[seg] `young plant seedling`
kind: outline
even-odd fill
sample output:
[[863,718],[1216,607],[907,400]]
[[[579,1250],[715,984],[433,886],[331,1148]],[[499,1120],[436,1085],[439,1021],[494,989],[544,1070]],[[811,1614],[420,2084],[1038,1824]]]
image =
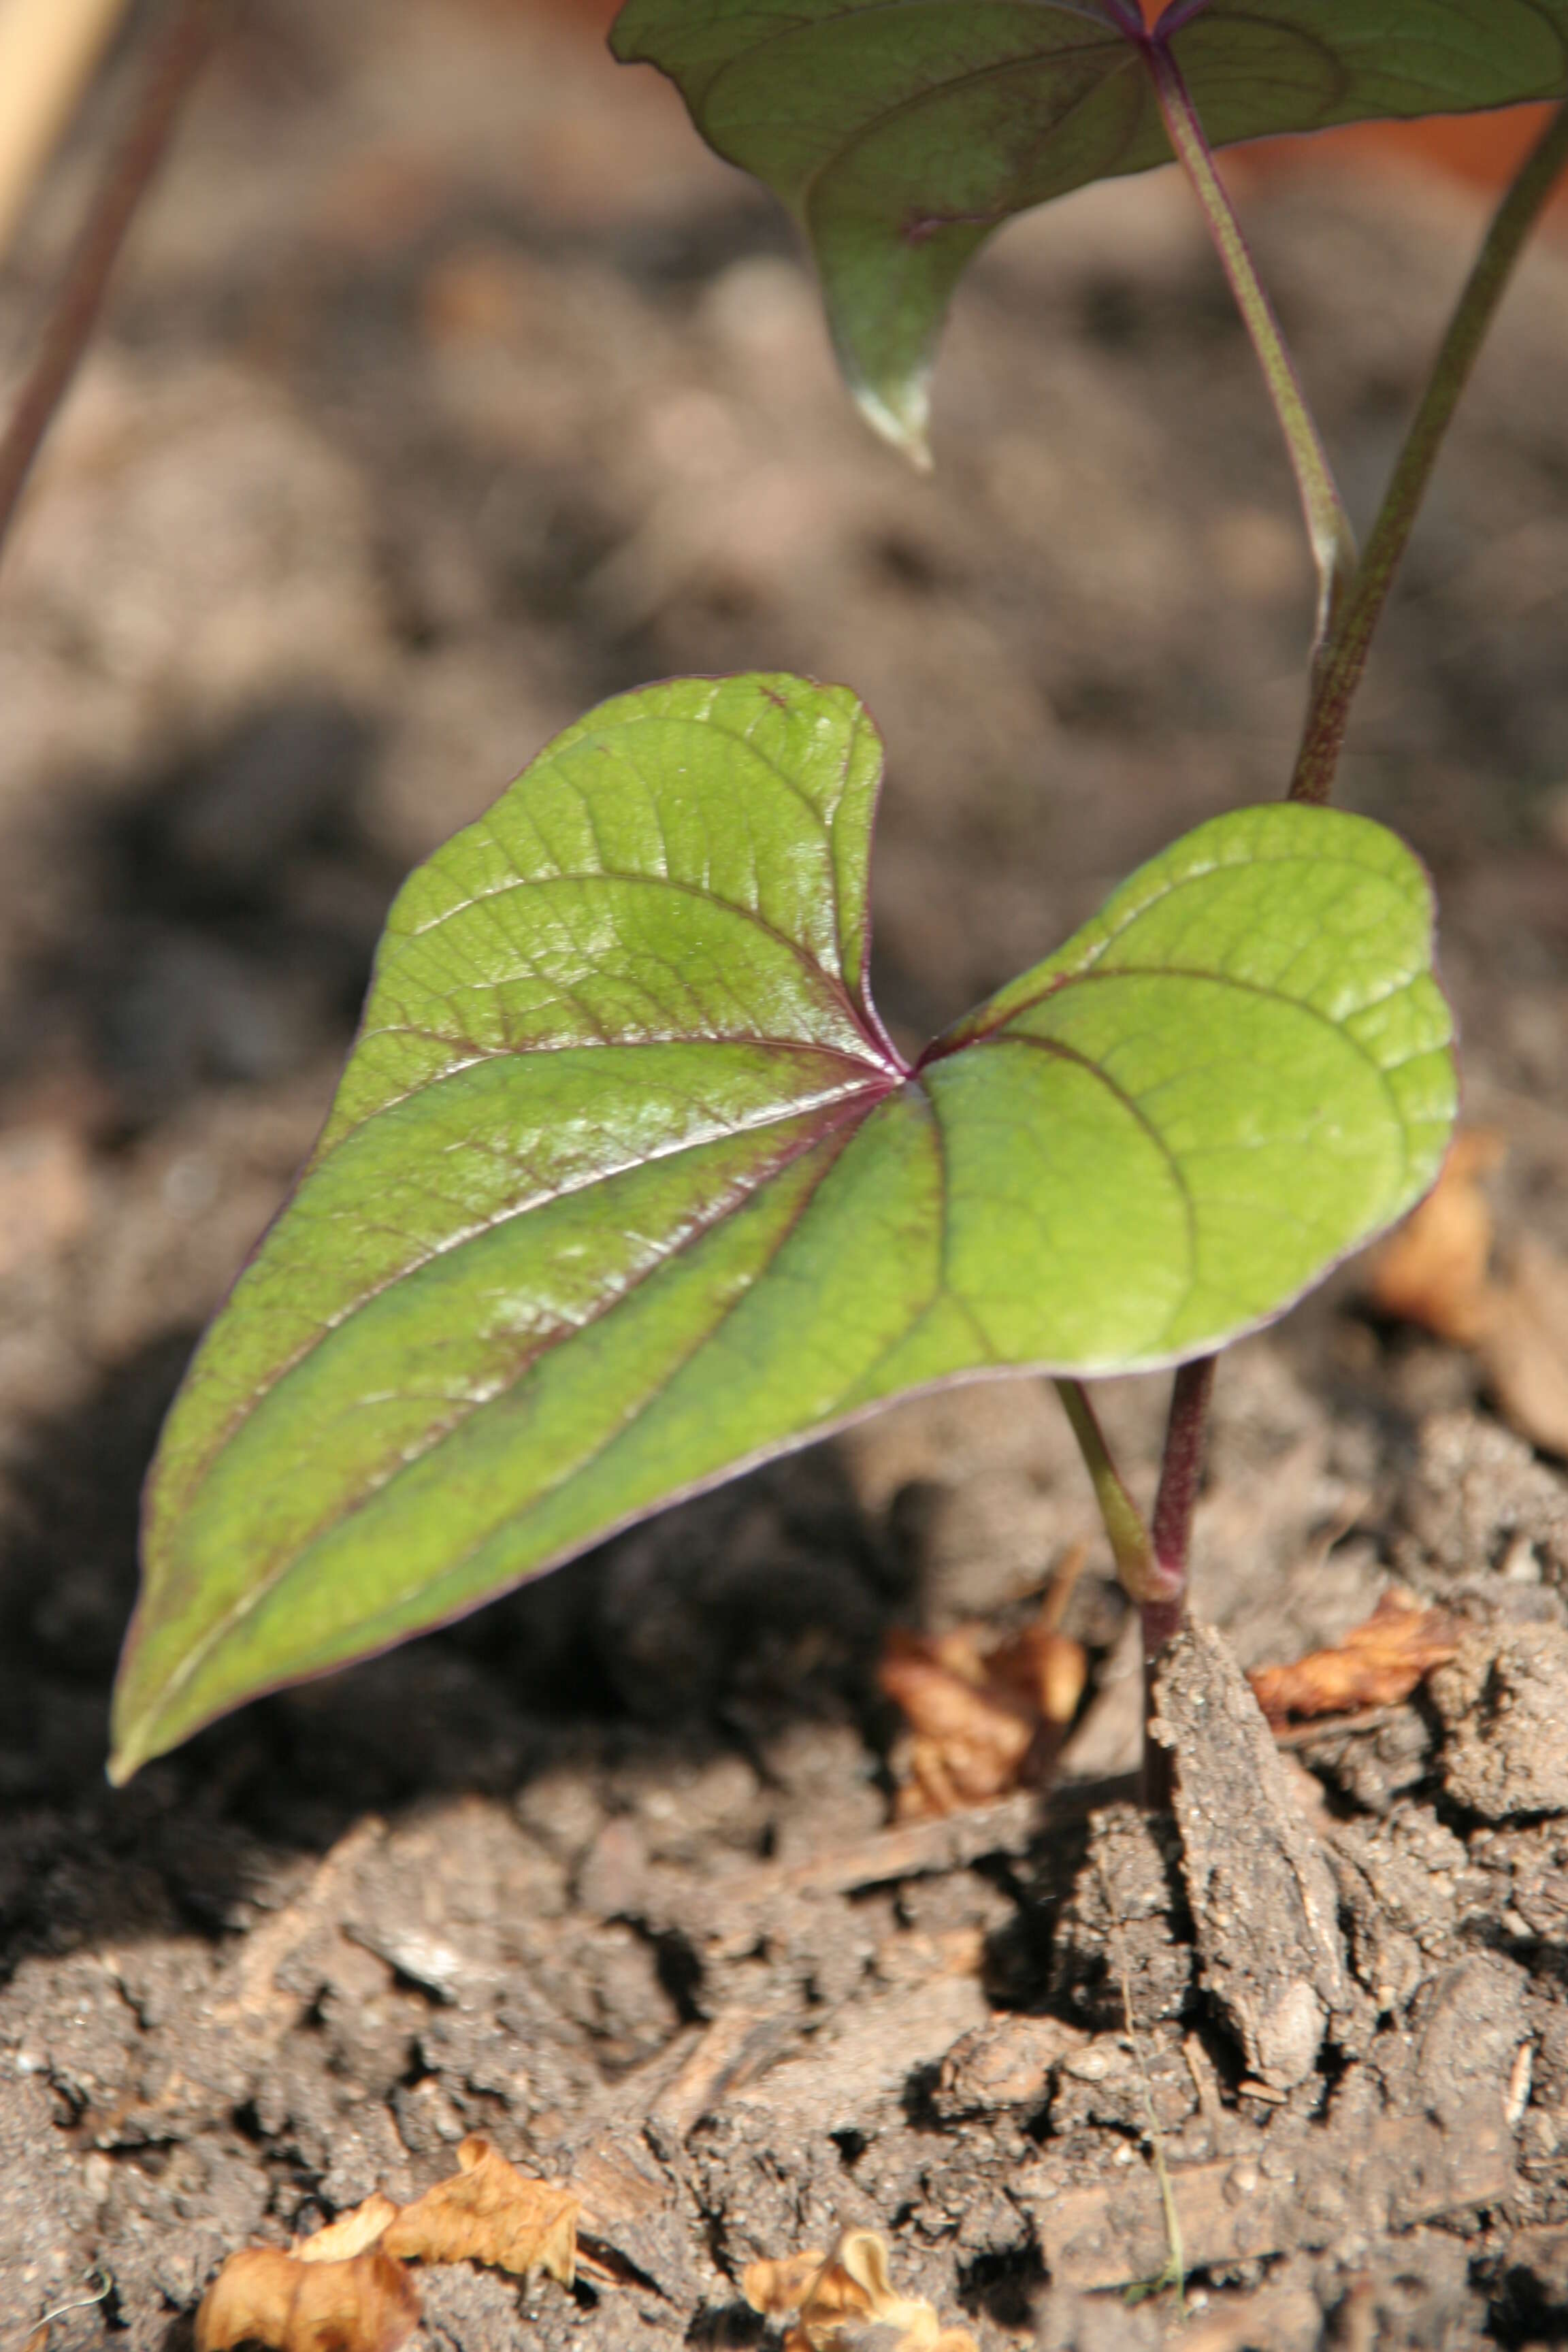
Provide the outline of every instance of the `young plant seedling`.
[[[1505,201],[1451,327],[1364,558],[1358,564],[1326,458],[1214,167],[1208,141],[1563,92],[1568,0],[1179,0],[1152,32],[1120,1],[631,0],[615,45],[670,72],[713,145],[773,184],[807,228],[851,388],[882,430],[923,453],[927,377],[944,307],[965,259],[1010,214],[1095,176],[1180,158],[1194,185],[1257,345],[1296,470],[1322,586],[1302,751],[1287,799],[1206,823],[1132,875],[1076,938],[906,1063],[880,1024],[868,988],[868,867],[881,746],[853,693],[782,675],[674,681],[616,698],[556,739],[490,810],[412,875],[390,916],[360,1034],[316,1152],[195,1357],[166,1425],[149,1487],[142,1591],[115,1696],[115,1779],[247,1698],[446,1622],[668,1503],[920,1388],[1010,1370],[1056,1375],[1152,1653],[1179,1620],[1214,1351],[1268,1320],[1414,1204],[1435,1179],[1453,1125],[1457,1081],[1425,874],[1391,832],[1325,806],[1352,693],[1441,433],[1514,257],[1568,150],[1565,108]],[[1167,1457],[1147,1527],[1106,1452],[1083,1380],[1175,1367]]]

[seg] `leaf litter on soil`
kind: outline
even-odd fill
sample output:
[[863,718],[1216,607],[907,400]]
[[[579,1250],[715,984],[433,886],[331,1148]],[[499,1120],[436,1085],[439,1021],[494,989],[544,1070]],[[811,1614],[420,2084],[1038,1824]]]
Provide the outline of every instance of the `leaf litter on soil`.
[[458,2147],[459,2169],[402,2209],[380,2191],[290,2249],[251,2248],[229,2257],[205,2297],[195,2320],[196,2352],[221,2352],[252,2340],[283,2352],[395,2352],[420,2320],[420,2300],[406,2263],[472,2261],[527,2277],[542,2272],[569,2287],[574,2275],[576,2223],[582,2202],[572,2190],[521,2175],[482,2136],[469,2135]]
[[1387,1315],[1413,1323],[1475,1355],[1504,1418],[1531,1443],[1556,1454],[1568,1454],[1568,1265],[1543,1243],[1525,1233],[1498,1247],[1495,1221],[1483,1180],[1501,1167],[1508,1149],[1501,1136],[1476,1128],[1458,1134],[1437,1186],[1380,1250],[1373,1261],[1369,1287],[1373,1304]]
[[[229,2256],[203,2300],[195,2323],[195,2352],[226,2352],[249,2342],[287,2352],[394,2352],[419,2324],[422,2305],[407,2263],[472,2261],[529,2277],[541,2272],[569,2286],[574,2275],[576,2224],[583,2202],[573,2190],[522,2176],[481,2137],[472,2134],[458,2146],[459,2170],[404,2208],[379,2191],[320,2231],[287,2248],[254,2247]],[[784,2337],[785,2352],[862,2352],[873,2342],[883,2352],[978,2352],[974,2337],[965,2328],[943,2326],[931,2303],[894,2294],[888,2242],[869,2229],[845,2231],[829,2254],[818,2250],[750,2263],[741,2281],[747,2302],[764,2317],[794,2320]]]
[[922,2299],[901,2298],[893,2293],[888,2243],[879,2233],[864,2228],[844,2231],[830,2255],[816,2251],[752,2263],[742,2273],[742,2286],[747,2302],[766,2318],[794,2318],[784,2337],[784,2352],[861,2352],[874,2343],[880,2352],[978,2352],[974,2337],[963,2327],[944,2328],[933,2305]]
[[272,2352],[320,2352],[330,2345],[338,2352],[395,2352],[418,2324],[421,2305],[414,2280],[405,2267],[376,2246],[345,2260],[308,2263],[277,2248],[252,2248],[231,2256],[204,2299],[196,2321],[196,2352],[229,2352],[229,2347],[253,2342],[274,2347]]
[[1074,1546],[1058,1565],[1035,1620],[1001,1639],[984,1622],[966,1622],[937,1636],[891,1630],[878,1666],[878,1687],[902,1711],[910,1734],[896,1762],[900,1773],[895,1817],[907,1822],[984,1803],[1047,1779],[1083,1696],[1089,1665],[1084,1646],[1061,1630],[1067,1607],[1087,1556],[1085,1546]]
[[1294,1662],[1255,1669],[1247,1678],[1269,1725],[1278,1727],[1292,1717],[1312,1717],[1395,1705],[1406,1699],[1430,1672],[1452,1660],[1459,1647],[1460,1627],[1447,1611],[1423,1606],[1406,1592],[1384,1593],[1370,1617],[1345,1634],[1338,1643],[1308,1654]]

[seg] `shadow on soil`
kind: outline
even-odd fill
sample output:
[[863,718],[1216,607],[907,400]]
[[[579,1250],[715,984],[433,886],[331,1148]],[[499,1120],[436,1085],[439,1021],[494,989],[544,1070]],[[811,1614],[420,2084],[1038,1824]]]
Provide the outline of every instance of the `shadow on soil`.
[[[616,1759],[647,1751],[700,1759],[726,1747],[760,1760],[770,1738],[792,1721],[853,1718],[874,1728],[871,1670],[889,1613],[907,1592],[900,1561],[871,1538],[830,1450],[795,1458],[672,1511],[462,1622],[374,1661],[251,1705],[148,1768],[122,1792],[104,1783],[109,1690],[135,1591],[138,1502],[144,1470],[193,1340],[188,1335],[156,1345],[107,1378],[80,1411],[37,1428],[14,1475],[10,1537],[0,1555],[0,1781],[14,1824],[0,1873],[0,1969],[28,1950],[121,1941],[166,1925],[165,1889],[185,1922],[210,1933],[230,1925],[265,1855],[322,1853],[366,1811],[389,1811],[438,1794],[509,1795],[585,1738]],[[26,1821],[36,1821],[40,1873],[30,1864]]]

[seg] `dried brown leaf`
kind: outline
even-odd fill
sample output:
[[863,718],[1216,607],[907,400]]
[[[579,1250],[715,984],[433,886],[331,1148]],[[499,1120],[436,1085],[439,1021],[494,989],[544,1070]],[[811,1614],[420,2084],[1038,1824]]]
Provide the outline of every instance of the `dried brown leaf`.
[[940,1812],[991,1800],[1017,1785],[1021,1769],[1033,1741],[1037,1719],[1026,1701],[1012,1693],[981,1687],[942,1658],[937,1642],[895,1630],[877,1670],[879,1687],[902,1711],[913,1735],[909,1758],[910,1775],[921,1801],[916,1808],[900,1805],[902,1814],[913,1810]]
[[572,2191],[521,2174],[481,2137],[469,2135],[458,2147],[460,2172],[437,2184],[395,2216],[382,2242],[386,2252],[401,2259],[447,2263],[471,2259],[525,2276],[541,2271],[569,2286],[574,2277],[576,2225],[582,2200]]
[[785,2352],[868,2352],[873,2338],[879,2352],[976,2352],[973,2338],[963,2329],[942,2330],[934,2307],[924,2300],[899,2298],[892,2291],[888,2244],[878,2233],[863,2229],[844,2232],[829,2257],[815,2252],[751,2264],[742,2275],[742,2290],[752,2307],[773,2318],[797,2313],[796,2323],[784,2336]]
[[1373,1301],[1383,1312],[1416,1324],[1439,1337],[1468,1347],[1475,1342],[1484,1326],[1490,1284],[1489,1270],[1493,1236],[1492,1213],[1479,1180],[1500,1165],[1506,1148],[1499,1135],[1485,1129],[1461,1129],[1457,1136],[1435,1189],[1381,1248],[1371,1262],[1370,1289]]
[[195,2323],[195,2352],[226,2352],[241,2343],[256,2342],[279,2352],[395,2352],[417,2325],[421,2311],[416,2288],[405,2269],[378,2246],[343,2261],[305,2262],[277,2248],[250,2249],[229,2257],[204,2298]]
[[1485,1129],[1460,1132],[1436,1188],[1373,1258],[1370,1291],[1376,1306],[1470,1349],[1479,1360],[1497,1404],[1510,1424],[1530,1442],[1555,1454],[1568,1454],[1568,1264],[1543,1244],[1526,1235],[1509,1251],[1500,1271],[1492,1272],[1493,1221],[1479,1179],[1500,1163],[1502,1140]]
[[1038,1722],[1064,1726],[1072,1721],[1081,1699],[1088,1674],[1088,1659],[1082,1644],[1054,1629],[1037,1623],[1005,1642],[988,1659],[991,1687],[1016,1692],[1031,1708]]
[[1474,1345],[1499,1407],[1512,1426],[1533,1445],[1568,1456],[1568,1264],[1542,1244],[1527,1236],[1510,1252],[1503,1278],[1489,1285],[1482,1326]]
[[901,1710],[910,1729],[898,1807],[900,1820],[943,1813],[992,1801],[1043,1778],[1078,1708],[1089,1668],[1083,1647],[1060,1632],[1060,1619],[1086,1555],[1078,1548],[1062,1561],[1035,1622],[999,1642],[984,1623],[965,1624],[936,1637],[891,1633],[877,1672],[879,1687]]
[[827,2263],[828,2256],[819,2249],[776,2260],[763,2258],[744,2267],[741,2279],[742,2293],[751,2307],[766,2317],[782,2317],[799,2310]]
[[1458,1627],[1442,1610],[1424,1608],[1407,1593],[1385,1593],[1370,1618],[1350,1631],[1337,1645],[1310,1654],[1294,1663],[1255,1669],[1247,1678],[1267,1718],[1277,1727],[1293,1717],[1312,1717],[1397,1703],[1408,1696],[1428,1672],[1452,1659],[1458,1647]]
[[[864,2299],[864,2317],[880,2328],[896,2330],[896,2343],[889,2352],[920,2352],[920,2347],[933,2347],[942,2332],[934,2307],[923,2300],[900,2298],[893,2294],[888,2244],[879,2234],[864,2229],[845,2232],[827,2276],[837,2267]],[[843,2318],[837,2324],[826,2314],[814,2331],[805,2310],[800,2322],[815,2352],[830,2352],[863,2332],[853,2324],[862,2315],[852,2294],[844,2294]],[[814,2308],[820,2307],[821,2285],[814,2297]]]
[[260,2248],[237,2253],[225,2263],[202,2304],[196,2321],[196,2352],[223,2352],[251,2340],[281,2352],[395,2352],[419,2321],[419,2300],[404,2263],[474,2260],[524,2275],[542,2271],[569,2286],[574,2277],[576,2222],[582,2201],[574,2192],[522,2176],[482,2138],[472,2135],[458,2146],[459,2171],[404,2209],[380,2192],[289,2249]]
[[298,2261],[311,2263],[348,2260],[378,2242],[401,2209],[379,2190],[357,2207],[342,2214],[318,2232],[292,2242],[289,2251]]

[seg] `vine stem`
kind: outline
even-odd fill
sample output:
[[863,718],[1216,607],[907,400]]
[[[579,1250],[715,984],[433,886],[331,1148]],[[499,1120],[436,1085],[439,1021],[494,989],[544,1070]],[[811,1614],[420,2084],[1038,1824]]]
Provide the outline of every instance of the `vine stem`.
[[1216,1359],[1211,1355],[1179,1365],[1174,1375],[1152,1525],[1152,1549],[1161,1589],[1144,1606],[1145,1651],[1155,1656],[1175,1631],[1184,1611],[1193,1517],[1202,1473],[1207,1419]]
[[[1216,1360],[1211,1355],[1179,1366],[1174,1375],[1152,1524],[1153,1552],[1163,1591],[1144,1603],[1142,1610],[1146,1727],[1153,1712],[1153,1685],[1163,1652],[1179,1628],[1185,1612],[1192,1525],[1202,1473],[1209,1409]],[[1172,1801],[1172,1756],[1145,1737],[1142,1769],[1144,1803],[1152,1809],[1168,1810]]]
[[0,549],[6,539],[37,456],[91,337],[111,273],[136,211],[167,148],[183,100],[212,41],[217,0],[174,0],[154,52],[139,106],[94,194],[47,320],[33,366],[26,378],[0,444]]
[[1318,665],[1357,570],[1356,547],[1350,521],[1271,304],[1259,278],[1177,62],[1163,38],[1145,35],[1138,42],[1146,58],[1173,150],[1194,193],[1261,368],[1295,477],[1318,576],[1318,602],[1313,659]]
[[[1457,304],[1361,560],[1321,442],[1175,59],[1160,37],[1143,33],[1128,20],[1125,28],[1144,52],[1173,150],[1194,188],[1260,363],[1294,469],[1318,572],[1319,604],[1306,721],[1288,797],[1324,804],[1330,798],[1352,700],[1373,635],[1445,434],[1526,238],[1568,163],[1568,100],[1559,108],[1502,200]],[[1082,1384],[1063,1379],[1056,1383],[1086,1464],[1122,1582],[1142,1612],[1147,1724],[1159,1660],[1184,1613],[1193,1517],[1200,1481],[1215,1359],[1209,1357],[1179,1367],[1174,1378],[1152,1530],[1147,1528],[1117,1470]],[[1144,1742],[1143,1799],[1150,1807],[1170,1806],[1172,1761],[1166,1750]]]
[[[1146,1724],[1152,1710],[1153,1678],[1163,1652],[1184,1615],[1192,1523],[1200,1480],[1215,1360],[1212,1355],[1178,1367],[1174,1376],[1152,1530],[1145,1524],[1115,1465],[1083,1383],[1065,1377],[1055,1383],[1086,1464],[1121,1582],[1140,1611],[1143,1654]],[[1171,1801],[1169,1757],[1146,1741],[1143,1760],[1143,1800],[1152,1808],[1168,1808]]]
[[1184,1604],[1192,1519],[1201,1477],[1207,1415],[1216,1359],[1211,1355],[1179,1365],[1174,1375],[1152,1533],[1115,1465],[1083,1382],[1063,1377],[1054,1381],[1082,1454],[1123,1587],[1142,1610],[1147,1650],[1157,1654],[1178,1626]]
[[1083,1382],[1063,1377],[1054,1382],[1082,1455],[1121,1580],[1131,1598],[1142,1606],[1159,1596],[1159,1576],[1150,1532],[1116,1465]]
[[1563,101],[1523,163],[1498,209],[1449,322],[1348,593],[1341,604],[1313,676],[1303,732],[1288,795],[1294,801],[1325,804],[1330,799],[1346,730],[1350,707],[1362,677],[1371,643],[1444,436],[1526,238],[1568,163],[1568,101]]

